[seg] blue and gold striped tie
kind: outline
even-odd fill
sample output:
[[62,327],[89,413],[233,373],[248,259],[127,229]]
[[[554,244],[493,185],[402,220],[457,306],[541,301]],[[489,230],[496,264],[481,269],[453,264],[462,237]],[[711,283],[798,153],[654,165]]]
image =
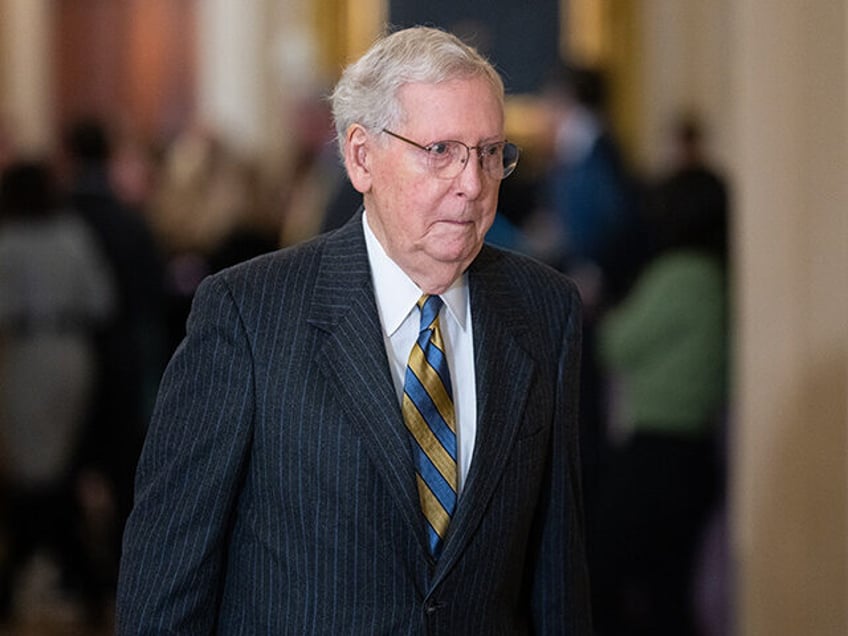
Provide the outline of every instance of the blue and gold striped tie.
[[437,557],[457,501],[457,470],[456,465],[457,449],[455,417],[450,376],[439,324],[439,312],[443,302],[440,297],[425,294],[417,301],[421,316],[419,336],[411,352],[406,370],[402,408],[405,423],[412,436],[420,502],[427,523],[429,547],[432,555]]

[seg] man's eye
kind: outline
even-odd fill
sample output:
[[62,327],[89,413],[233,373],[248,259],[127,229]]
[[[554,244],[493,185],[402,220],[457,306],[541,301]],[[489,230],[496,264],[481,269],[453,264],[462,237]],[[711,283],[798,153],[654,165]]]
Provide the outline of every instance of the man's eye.
[[445,155],[449,153],[450,147],[448,143],[444,142],[436,142],[430,146],[429,150],[432,155],[437,156]]
[[482,152],[483,156],[492,157],[499,155],[501,147],[501,144],[491,144],[482,148]]

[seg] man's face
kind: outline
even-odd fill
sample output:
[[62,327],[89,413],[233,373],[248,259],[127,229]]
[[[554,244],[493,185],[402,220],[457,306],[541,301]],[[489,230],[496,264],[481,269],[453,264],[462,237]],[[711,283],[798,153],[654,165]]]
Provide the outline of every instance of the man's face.
[[[390,257],[425,291],[438,292],[450,285],[468,266],[480,251],[486,233],[494,220],[500,180],[481,170],[477,151],[472,150],[468,161],[458,176],[451,179],[439,178],[428,169],[426,151],[384,133],[373,131],[375,137],[370,156],[371,186],[363,195],[370,226]],[[447,81],[439,84],[408,84],[401,89],[399,98],[405,116],[391,131],[424,146],[444,140],[458,140],[472,147],[503,140],[503,106],[488,82],[480,78]]]

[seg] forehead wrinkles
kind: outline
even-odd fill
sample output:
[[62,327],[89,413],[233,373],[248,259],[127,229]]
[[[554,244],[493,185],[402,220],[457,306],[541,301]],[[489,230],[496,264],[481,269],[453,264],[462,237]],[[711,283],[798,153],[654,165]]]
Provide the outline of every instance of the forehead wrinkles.
[[[404,84],[397,93],[398,116],[393,125],[400,127],[407,126],[406,133],[430,135],[427,139],[413,139],[421,144],[451,139],[474,145],[502,140],[504,123],[503,102],[485,77],[470,76],[463,78],[452,78],[438,83],[413,82]],[[491,117],[492,125],[488,125]]]

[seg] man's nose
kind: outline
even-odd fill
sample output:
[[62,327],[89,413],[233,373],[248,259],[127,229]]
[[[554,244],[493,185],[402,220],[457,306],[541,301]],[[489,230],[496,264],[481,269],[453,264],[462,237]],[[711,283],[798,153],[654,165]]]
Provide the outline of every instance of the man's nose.
[[477,198],[482,190],[484,181],[487,177],[482,167],[482,158],[477,149],[472,149],[464,166],[457,178],[460,189],[464,195],[472,199]]

